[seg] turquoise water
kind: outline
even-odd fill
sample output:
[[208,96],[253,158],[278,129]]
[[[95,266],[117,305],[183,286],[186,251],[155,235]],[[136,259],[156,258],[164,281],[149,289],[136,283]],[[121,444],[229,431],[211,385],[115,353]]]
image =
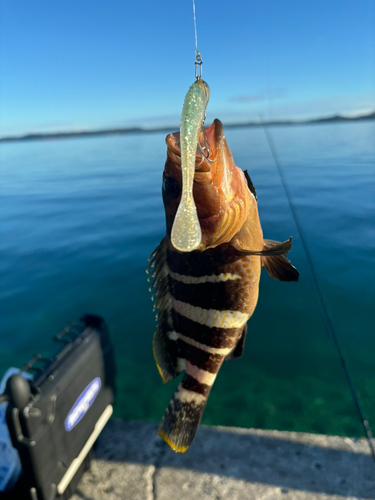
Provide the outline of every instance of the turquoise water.
[[[11,365],[20,366],[36,352],[51,354],[55,349],[50,339],[68,322],[88,311],[103,315],[109,323],[116,351],[118,374],[118,394],[116,414],[127,419],[159,420],[178,382],[174,381],[163,386],[153,361],[151,345],[155,324],[145,271],[148,256],[164,234],[164,219],[160,185],[165,156],[164,134],[152,134],[5,144],[0,146],[0,284],[0,375]],[[290,258],[301,274],[299,283],[279,283],[262,274],[258,307],[250,321],[245,353],[241,359],[225,363],[214,386],[204,417],[204,423],[354,435],[362,432],[335,352],[327,336],[308,265],[291,212],[263,131],[259,129],[227,130],[226,136],[237,165],[248,169],[258,193],[260,215],[265,238],[284,240],[293,234],[294,245]],[[324,298],[367,416],[375,427],[375,188],[375,122],[363,123],[270,128],[271,132],[312,257]]]

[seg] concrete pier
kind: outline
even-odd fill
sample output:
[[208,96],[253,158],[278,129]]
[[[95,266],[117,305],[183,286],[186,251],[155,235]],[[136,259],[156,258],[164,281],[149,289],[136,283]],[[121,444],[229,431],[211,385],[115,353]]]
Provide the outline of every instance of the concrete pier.
[[191,449],[185,454],[175,454],[157,435],[157,424],[141,422],[125,422],[119,419],[114,419],[109,422],[99,438],[91,470],[85,473],[72,500],[279,500],[304,500],[375,499],[375,467],[366,440],[322,435],[224,427],[201,427]]

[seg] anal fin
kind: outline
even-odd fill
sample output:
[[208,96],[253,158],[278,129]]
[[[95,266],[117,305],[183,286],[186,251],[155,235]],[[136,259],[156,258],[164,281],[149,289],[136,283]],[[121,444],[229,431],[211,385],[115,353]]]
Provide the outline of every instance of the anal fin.
[[246,323],[243,329],[240,337],[236,345],[232,351],[226,356],[225,360],[229,361],[232,360],[236,359],[242,356],[244,349],[247,331],[247,323]]
[[168,382],[177,376],[182,371],[178,364],[178,348],[177,341],[170,338],[168,334],[172,329],[169,325],[168,316],[169,312],[166,310],[163,314],[159,315],[159,322],[153,338],[153,352],[155,361],[159,372],[164,383]]

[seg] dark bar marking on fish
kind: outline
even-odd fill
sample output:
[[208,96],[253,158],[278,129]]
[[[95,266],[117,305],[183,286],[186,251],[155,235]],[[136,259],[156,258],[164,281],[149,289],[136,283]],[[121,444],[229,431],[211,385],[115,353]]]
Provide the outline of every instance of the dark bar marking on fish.
[[180,351],[180,357],[187,360],[192,364],[197,367],[201,369],[209,372],[215,374],[219,371],[221,365],[224,359],[224,355],[209,353],[199,348],[185,342],[179,338],[178,343]]
[[243,254],[229,245],[224,244],[216,248],[206,250],[205,252],[195,251],[183,254],[173,250],[168,250],[167,258],[168,266],[170,270],[179,274],[197,277],[208,275],[218,274],[221,272],[220,267],[240,260],[243,256]]
[[242,331],[242,328],[225,328],[213,327],[211,328],[205,325],[200,324],[181,315],[172,309],[172,319],[176,330],[183,335],[209,347],[220,348],[230,348],[234,347]]
[[193,391],[206,397],[208,397],[208,395],[211,389],[211,386],[206,384],[201,383],[195,378],[187,373],[186,373],[183,379],[182,383],[182,387],[187,390],[192,391]]
[[175,397],[175,393],[167,408],[159,427],[158,433],[171,447],[175,452],[185,452],[190,446],[194,439],[206,405],[206,400],[199,404],[192,402],[185,402],[181,401]]
[[200,307],[204,309],[213,309],[221,311],[229,310],[243,312],[247,313],[246,304],[246,298],[244,293],[244,286],[240,284],[240,280],[231,280],[213,283],[185,284],[170,277],[169,280],[171,293],[175,299],[182,301],[194,306]]
[[223,244],[218,247],[209,249],[204,252],[196,251],[185,253],[178,252],[170,249],[168,250],[167,259],[168,266],[171,271],[184,275],[199,277],[207,275],[217,274],[221,272],[220,267],[226,265],[236,262],[246,255],[255,255],[263,257],[269,256],[280,255],[286,256],[292,247],[292,236],[284,242],[280,242],[269,240],[264,240],[269,244],[262,250],[248,250],[238,249],[228,244]]

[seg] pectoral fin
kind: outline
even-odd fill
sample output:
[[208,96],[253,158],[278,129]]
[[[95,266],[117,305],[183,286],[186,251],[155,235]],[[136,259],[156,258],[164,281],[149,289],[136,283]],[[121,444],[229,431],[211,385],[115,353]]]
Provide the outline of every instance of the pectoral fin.
[[238,245],[234,244],[233,246],[237,249],[237,251],[244,255],[257,255],[262,257],[271,256],[283,255],[287,255],[292,247],[292,237],[282,243],[270,240],[264,240],[264,244],[263,249],[258,251],[248,250],[238,248]]
[[[285,257],[289,251],[292,245],[290,237],[290,239],[282,243],[270,240],[264,240],[263,252],[261,257],[262,267],[265,267],[270,276],[276,280],[283,281],[298,281],[299,277],[299,271],[291,264],[289,260]],[[278,253],[283,248],[285,251]],[[287,243],[291,245],[288,247]]]
[[273,240],[264,240],[264,245],[262,250],[258,251],[245,250],[237,248],[237,251],[244,255],[256,255],[261,256],[262,266],[266,268],[270,276],[275,279],[281,281],[298,281],[299,273],[296,269],[285,256],[286,256],[292,247],[292,236],[289,239],[281,243]]
[[226,356],[225,360],[229,361],[232,360],[236,359],[242,356],[244,348],[246,338],[247,330],[247,324],[245,324],[241,336],[233,350]]

